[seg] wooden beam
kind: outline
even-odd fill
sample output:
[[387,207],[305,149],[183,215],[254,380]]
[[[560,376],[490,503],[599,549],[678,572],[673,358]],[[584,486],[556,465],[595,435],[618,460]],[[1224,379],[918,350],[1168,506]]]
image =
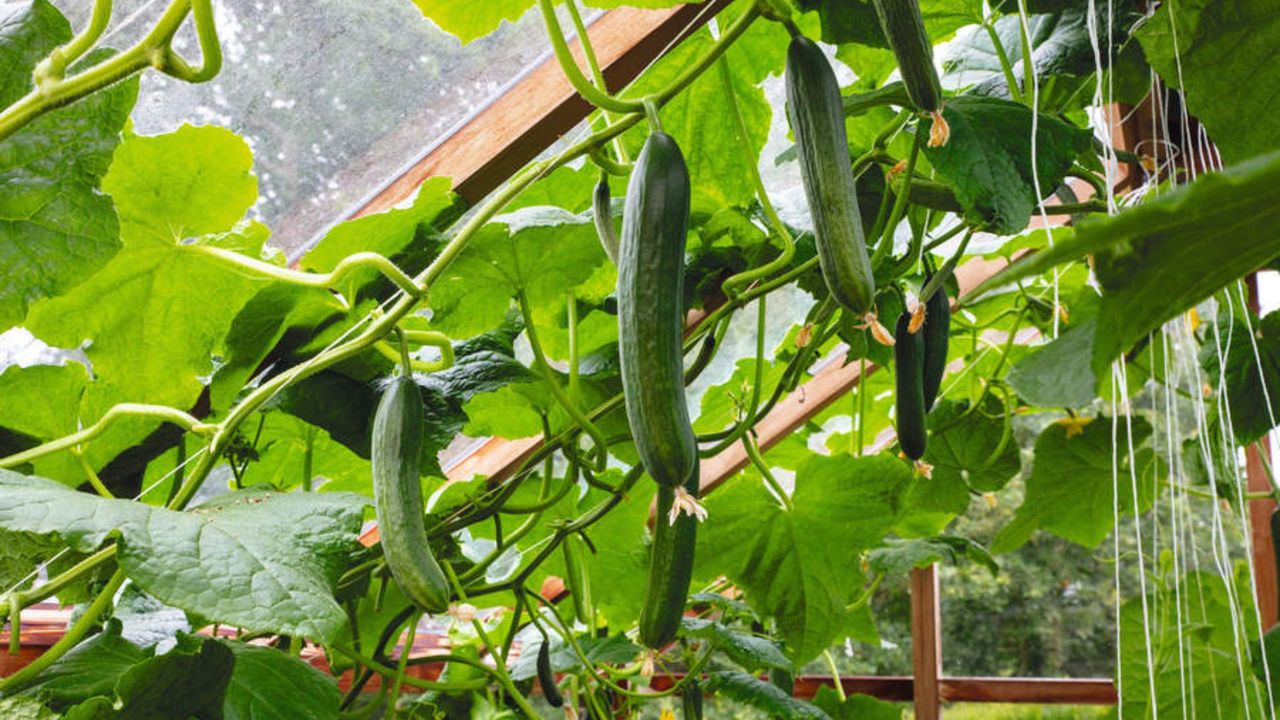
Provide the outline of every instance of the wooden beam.
[[[455,192],[472,204],[481,200],[589,115],[593,108],[573,90],[554,57],[548,58],[518,83],[438,145],[425,152],[417,161],[357,210],[352,218],[385,211],[413,196],[426,179],[437,176],[452,177]],[[708,0],[702,3],[682,5],[665,10],[647,10],[625,7],[608,12],[590,26],[589,33],[608,86],[615,89],[625,87],[666,50],[713,18],[731,0]],[[576,39],[570,45],[584,69],[580,45]]]
[[942,697],[940,678],[942,674],[941,637],[941,617],[938,596],[938,572],[935,564],[925,568],[916,568],[911,571],[910,581],[913,670],[913,703],[916,720],[938,720],[942,715],[941,705]]
[[[1280,620],[1280,604],[1274,539],[1272,535],[1271,518],[1278,506],[1274,499],[1266,498],[1249,501],[1250,532],[1256,600],[1264,630],[1270,628]],[[1275,491],[1264,463],[1270,460],[1269,444],[1271,435],[1267,434],[1261,441],[1246,448],[1246,471],[1247,489],[1251,492],[1270,492]],[[1260,305],[1256,275],[1250,275],[1247,280],[1248,296],[1247,301],[1249,313],[1259,314]]]
[[950,677],[941,680],[942,699],[947,702],[971,702],[1094,705],[1114,705],[1117,701],[1116,687],[1110,679]]

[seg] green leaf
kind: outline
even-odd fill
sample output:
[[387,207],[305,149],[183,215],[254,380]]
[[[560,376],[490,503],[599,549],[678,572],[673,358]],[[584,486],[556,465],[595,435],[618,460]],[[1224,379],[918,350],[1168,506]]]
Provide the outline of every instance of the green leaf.
[[[62,437],[77,431],[77,412],[89,377],[87,369],[79,363],[72,362],[62,365],[10,366],[0,374],[0,425],[44,441]],[[39,459],[33,464],[37,472],[78,485],[86,478],[77,463],[67,454],[61,454]]]
[[1263,438],[1273,426],[1273,417],[1280,419],[1280,313],[1273,312],[1262,318],[1249,318],[1254,332],[1251,339],[1248,326],[1239,318],[1218,330],[1220,338],[1214,338],[1212,330],[1200,354],[1201,363],[1206,369],[1216,390],[1223,377],[1218,353],[1224,349],[1225,385],[1230,412],[1231,424],[1237,443],[1245,445]]
[[121,636],[122,626],[120,621],[112,619],[104,630],[78,645],[39,674],[23,694],[42,699],[55,709],[63,709],[96,696],[111,696],[120,676],[130,668],[150,658],[151,654]]
[[872,550],[869,555],[869,566],[876,573],[904,575],[914,568],[924,568],[934,564],[946,562],[957,564],[962,560],[968,559],[987,568],[993,576],[998,574],[998,566],[986,550],[968,538],[944,535],[930,538],[897,539],[888,538],[886,546]]
[[47,708],[36,699],[22,696],[11,696],[9,697],[0,697],[0,716],[12,720],[58,720],[59,716]]
[[850,694],[842,703],[834,688],[824,685],[818,689],[812,703],[824,711],[834,720],[902,720],[903,710],[901,705],[880,700],[865,694]]
[[879,456],[852,459],[847,456],[814,456],[797,469],[792,511],[785,511],[764,486],[743,474],[704,501],[710,517],[699,534],[697,570],[704,576],[726,575],[742,589],[749,604],[762,615],[775,617],[790,658],[800,663],[813,657],[837,639],[846,608],[862,585],[861,573],[857,571],[859,551],[878,545],[899,515],[901,493],[911,479],[910,467],[894,458]]
[[1280,151],[1202,177],[1189,184],[1113,217],[1081,221],[1074,236],[1048,250],[1032,254],[981,284],[970,296],[1049,270],[1059,264],[1095,255],[1095,268],[1103,290],[1093,354],[1093,370],[1104,378],[1112,360],[1168,320],[1280,254],[1280,243],[1273,230],[1280,218],[1280,205],[1274,202],[1275,187],[1280,186]]
[[1097,320],[1092,318],[1072,327],[1055,339],[1037,348],[1010,368],[1007,379],[1019,396],[1029,404],[1044,407],[1082,408],[1094,401],[1097,378],[1091,364]]
[[[215,639],[181,635],[175,648],[166,654],[145,660],[124,672],[120,677],[115,688],[119,709],[111,717],[123,720],[185,720],[192,716],[203,719],[214,720],[221,715],[220,705],[236,660],[224,644]],[[73,709],[68,718],[78,717]]]
[[328,291],[277,282],[262,288],[243,305],[233,320],[228,333],[222,342],[223,358],[214,375],[210,390],[212,407],[218,409],[229,408],[249,379],[272,352],[293,349],[280,344],[286,335],[301,336],[288,345],[296,346],[319,327],[343,316],[343,306]]
[[775,685],[743,672],[716,671],[708,674],[705,686],[707,690],[724,696],[738,703],[750,706],[765,713],[770,717],[779,717],[815,720],[830,720],[829,716],[819,708],[809,703],[794,698]]
[[[834,44],[854,43],[881,48],[889,48],[881,24],[873,6],[865,0],[800,0],[798,4],[802,10],[816,10],[821,20],[823,42]],[[973,0],[921,0],[919,4],[926,31],[933,39],[945,38],[962,26],[983,21],[982,4]]]
[[185,239],[231,229],[257,199],[257,178],[252,174],[253,158],[247,141],[222,127],[183,125],[173,132],[155,136],[130,136],[117,150],[109,171],[103,180],[103,189],[113,196],[120,219],[120,233],[126,245],[136,247],[152,243],[168,246]]
[[781,651],[776,643],[766,638],[741,632],[714,621],[698,618],[686,617],[681,620],[681,635],[707,640],[717,649],[748,671],[776,668],[790,671],[793,667],[792,663]]
[[526,293],[535,320],[539,325],[552,324],[555,317],[564,312],[566,293],[587,281],[607,260],[590,219],[553,207],[527,207],[497,218],[480,230],[433,286],[429,302],[434,327],[457,337],[467,337],[496,328],[503,323],[518,291]]
[[443,30],[455,36],[464,44],[484,36],[497,29],[503,21],[514,22],[535,5],[535,0],[487,0],[483,2],[458,2],[454,0],[412,0],[418,9],[430,20]]
[[[22,322],[31,303],[66,292],[92,275],[120,249],[119,228],[112,201],[98,189],[137,96],[138,80],[133,78],[39,117],[0,143],[0,259],[0,331]],[[0,106],[8,106],[30,90],[33,66],[55,47],[71,39],[71,29],[61,14],[46,0],[9,2],[0,7],[0,53],[5,68],[0,80]],[[89,60],[101,60],[108,51],[93,53]]]
[[1049,196],[1057,187],[1077,156],[1090,148],[1092,133],[1043,114],[1039,116],[1036,138],[1036,165],[1039,193],[1030,159],[1032,155],[1032,111],[1024,105],[996,98],[963,96],[947,101],[943,114],[951,129],[950,141],[941,147],[923,149],[930,163],[955,191],[968,219],[1000,234],[1013,234],[1026,227],[1039,198]]
[[[710,387],[701,397],[701,410],[694,423],[694,429],[700,433],[707,433],[727,429],[735,424],[749,406],[755,377],[756,361],[754,357],[738,359],[733,374],[724,383]],[[761,398],[765,400],[782,376],[788,364],[780,362],[766,362],[762,371]]]
[[166,603],[212,620],[255,630],[328,640],[346,623],[346,615],[333,599],[333,589],[354,547],[367,497],[336,493],[276,493],[248,490],[221,495],[187,512],[177,512],[125,500],[106,499],[73,491],[47,480],[0,470],[0,493],[7,501],[0,506],[0,528],[59,536],[78,550],[90,552],[115,533],[120,533],[118,560],[125,573],[149,594]]
[[222,709],[224,720],[290,720],[297,718],[328,720],[337,718],[340,695],[336,680],[306,662],[278,649],[227,641],[224,645],[231,650],[235,663],[227,688]]
[[[412,205],[350,220],[333,227],[298,263],[303,270],[326,273],[332,271],[342,260],[358,252],[373,252],[392,260],[398,267],[413,275],[423,270],[436,255],[446,240],[443,233],[465,210],[465,203],[451,191],[451,180],[445,177],[432,177],[421,185]],[[383,299],[396,288],[373,269],[352,272],[337,288],[353,306],[365,298]]]
[[[1137,482],[1140,511],[1151,504],[1156,474],[1160,469],[1151,449],[1142,445],[1152,431],[1150,424],[1140,417],[1116,418],[1118,446],[1112,443],[1112,420],[1098,416],[1079,430],[1070,423],[1054,423],[1042,432],[1035,442],[1035,463],[1026,484],[1026,496],[1013,522],[998,534],[992,546],[993,552],[1002,553],[1015,549],[1026,541],[1034,528],[1041,528],[1067,540],[1089,548],[1097,547],[1114,528],[1113,516],[1117,499],[1120,513],[1134,513],[1132,485]],[[1130,457],[1128,421],[1132,423],[1132,463]],[[1118,499],[1114,490],[1117,483],[1120,489]]]
[[1280,17],[1272,0],[1193,0],[1162,4],[1135,32],[1151,64],[1170,87],[1182,87],[1188,111],[1204,124],[1226,163],[1236,163],[1280,147],[1280,96],[1265,89],[1280,86],[1280,55]]
[[1000,490],[1021,469],[1021,460],[1017,441],[1010,436],[1012,431],[1003,416],[1008,408],[996,397],[990,394],[980,408],[961,420],[957,419],[971,408],[969,401],[942,401],[929,413],[928,423],[931,433],[924,460],[933,466],[932,482],[944,483],[956,478],[968,488],[983,492]]

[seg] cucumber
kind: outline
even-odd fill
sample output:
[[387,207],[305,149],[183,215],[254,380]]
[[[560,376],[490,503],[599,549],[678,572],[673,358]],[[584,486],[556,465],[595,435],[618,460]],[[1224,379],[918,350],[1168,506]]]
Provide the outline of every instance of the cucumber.
[[[639,638],[645,646],[652,649],[660,649],[675,639],[683,613],[691,579],[696,541],[697,520],[692,515],[680,514],[673,525],[668,521],[668,514],[674,502],[675,488],[659,485],[653,542],[651,546],[648,586],[642,607],[639,624]],[[696,471],[685,485],[685,490],[696,497],[699,489],[699,478]]]
[[562,544],[566,573],[565,580],[577,619],[589,627],[593,627],[591,590],[589,568],[587,564],[587,554],[586,542],[577,534],[565,538]]
[[945,287],[939,287],[927,301],[925,322],[919,333],[923,336],[923,356],[922,383],[926,413],[931,410],[936,400],[947,365],[949,346],[949,331],[951,318],[950,301],[945,292]]
[[425,527],[424,509],[420,483],[420,464],[423,427],[423,404],[418,386],[409,375],[400,375],[390,381],[379,402],[373,423],[371,457],[375,510],[380,529],[382,550],[392,575],[405,594],[417,605],[430,612],[437,613],[447,609],[450,596],[449,583],[431,551]]
[[647,472],[659,484],[670,489],[687,481],[697,467],[697,447],[685,400],[682,338],[685,322],[683,299],[685,243],[689,219],[690,183],[685,161],[674,139],[661,132],[652,132],[642,148],[628,186],[619,251],[618,286],[619,346],[622,384],[628,421],[639,455]]
[[795,136],[807,203],[813,220],[815,239],[822,274],[834,299],[859,317],[871,309],[875,292],[875,283],[867,251],[856,194],[856,180],[853,175],[844,120],[843,103],[833,71],[820,48],[802,35],[795,35],[789,46],[785,73],[788,117]]
[[898,319],[895,331],[895,343],[894,347],[896,395],[895,401],[898,442],[903,453],[912,460],[919,460],[924,454],[926,445],[925,404],[923,375],[924,353],[923,332],[911,333],[909,329],[911,312],[903,312]]
[[932,44],[925,29],[919,5],[917,0],[872,0],[888,43],[896,58],[901,76],[909,97],[917,109],[931,113],[940,109],[942,94],[940,82],[933,62]]
[[599,239],[608,258],[616,265],[618,261],[619,245],[619,240],[616,233],[612,215],[610,190],[606,173],[602,172],[594,191],[592,204],[593,220]]
[[695,680],[687,680],[685,688],[681,695],[683,715],[684,720],[702,720],[703,714],[703,698],[700,683]]
[[550,641],[545,637],[539,648],[536,660],[536,671],[539,685],[548,704],[556,708],[563,706],[564,702],[562,695],[559,691],[555,676],[550,660]]

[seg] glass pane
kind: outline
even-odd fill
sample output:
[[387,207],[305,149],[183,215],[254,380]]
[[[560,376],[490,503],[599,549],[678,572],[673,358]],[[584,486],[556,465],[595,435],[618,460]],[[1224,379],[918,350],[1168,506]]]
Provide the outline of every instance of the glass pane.
[[[215,4],[225,60],[221,74],[208,84],[190,85],[150,71],[143,76],[141,97],[133,114],[136,132],[147,134],[169,132],[185,122],[223,125],[246,137],[254,149],[261,196],[255,213],[274,230],[273,245],[293,252],[353,209],[461,123],[480,110],[542,59],[548,46],[536,11],[465,47],[425,19],[410,0],[313,0],[303,5],[282,0],[224,0]],[[167,4],[156,0],[118,0],[105,44],[126,47],[146,32]],[[90,4],[82,0],[53,0],[78,29],[86,22]],[[188,22],[175,45],[193,60],[200,54]]]

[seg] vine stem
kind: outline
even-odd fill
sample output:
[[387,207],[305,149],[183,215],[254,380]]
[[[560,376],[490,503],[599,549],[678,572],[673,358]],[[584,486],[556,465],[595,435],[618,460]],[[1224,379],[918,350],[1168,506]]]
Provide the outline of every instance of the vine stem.
[[994,26],[991,22],[984,22],[982,25],[993,45],[1012,100],[1020,104],[1023,102],[1021,90],[1014,73],[1010,59]]
[[[893,240],[896,227],[906,212],[910,194],[911,183],[906,181],[901,192],[897,194],[890,216],[882,229],[882,234],[876,247],[872,259],[873,266],[877,265],[887,256],[891,254],[894,245]],[[918,130],[914,136],[909,156],[903,175],[909,181],[913,176],[917,159],[924,135],[923,130]]]
[[525,331],[535,358],[535,363],[539,368],[544,381],[557,401],[576,423],[591,437],[596,449],[596,459],[595,468],[597,472],[602,472],[607,468],[608,446],[606,438],[599,429],[564,391],[556,380],[551,367],[538,338],[531,308],[524,289],[520,288],[517,292],[517,298],[526,324]]
[[750,461],[761,474],[766,482],[778,497],[784,509],[789,512],[794,508],[791,499],[773,475],[762,455],[751,433],[745,433],[742,438],[743,447]]
[[[608,93],[608,87],[602,72],[587,28],[578,9],[576,0],[566,0],[565,5],[575,29],[585,59],[595,85],[603,91]],[[626,165],[629,161],[629,157],[621,137],[615,137],[613,143],[618,162],[622,165]],[[613,115],[606,110],[600,110],[607,125],[614,121]]]
[[34,74],[34,78],[37,85],[52,79],[61,79],[67,67],[95,45],[108,26],[112,12],[112,0],[95,0],[88,27],[66,44],[54,49],[47,58],[37,65]]
[[275,265],[232,251],[208,245],[189,246],[190,251],[210,257],[239,269],[276,281],[309,288],[334,289],[339,282],[355,271],[363,269],[374,269],[412,297],[425,298],[425,289],[414,282],[412,278],[386,257],[372,252],[361,252],[345,257],[330,273],[312,273],[293,270]]
[[66,631],[56,643],[26,666],[0,681],[0,693],[11,694],[26,687],[42,672],[73,647],[80,642],[106,610],[112,605],[115,595],[126,579],[123,570],[117,570],[95,599]]
[[[188,82],[203,82],[215,76],[221,67],[222,57],[214,24],[211,0],[173,0],[149,33],[133,47],[69,78],[48,76],[27,94],[0,112],[0,142],[45,113],[68,104],[150,67]],[[170,44],[180,26],[193,9],[198,38],[202,54],[202,67],[194,69],[172,49]],[[96,38],[87,39],[73,39],[72,51],[85,52]],[[47,69],[56,70],[56,62]]]
[[71,450],[97,437],[107,430],[117,419],[128,417],[140,417],[156,419],[177,425],[189,432],[205,434],[215,431],[218,426],[205,423],[183,411],[165,406],[131,403],[121,403],[112,407],[92,425],[77,432],[0,459],[0,468],[11,468],[62,450]]

